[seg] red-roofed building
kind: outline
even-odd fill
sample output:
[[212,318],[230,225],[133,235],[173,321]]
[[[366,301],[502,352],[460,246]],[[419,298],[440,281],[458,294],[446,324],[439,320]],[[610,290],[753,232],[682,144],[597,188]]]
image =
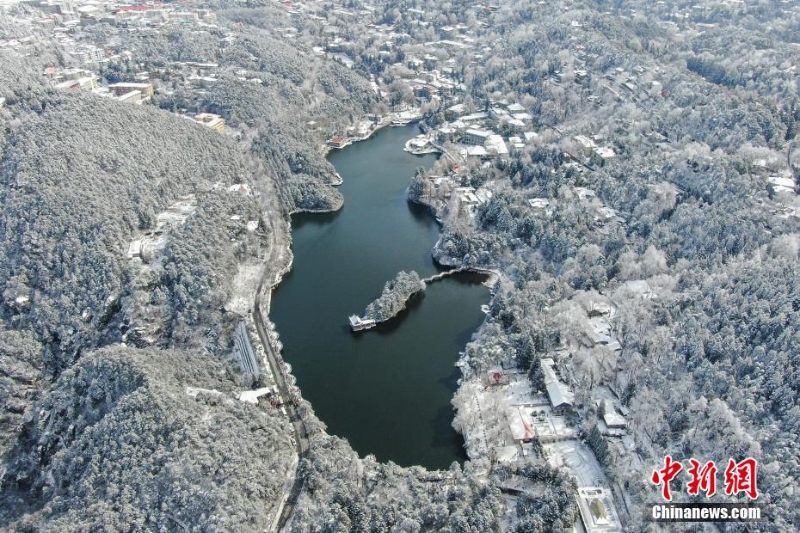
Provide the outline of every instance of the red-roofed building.
[[509,382],[509,377],[503,370],[498,368],[489,370],[486,375],[486,381],[487,385],[491,386],[496,385],[507,385]]

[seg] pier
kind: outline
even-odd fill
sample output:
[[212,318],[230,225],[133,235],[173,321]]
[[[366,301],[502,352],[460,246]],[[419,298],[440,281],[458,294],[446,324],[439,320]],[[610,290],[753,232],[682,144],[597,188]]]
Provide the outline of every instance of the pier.
[[357,315],[351,315],[349,318],[350,328],[351,326],[352,331],[359,331],[371,328],[378,324],[376,321],[371,319],[360,317]]

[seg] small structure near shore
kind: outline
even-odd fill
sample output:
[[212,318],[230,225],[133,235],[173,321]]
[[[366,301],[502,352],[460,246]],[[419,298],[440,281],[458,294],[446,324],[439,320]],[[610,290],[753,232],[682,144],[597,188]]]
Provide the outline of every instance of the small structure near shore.
[[353,331],[359,331],[372,328],[377,324],[375,320],[366,318],[359,317],[358,315],[351,315],[349,318],[350,326]]
[[405,143],[404,150],[414,155],[422,155],[432,153],[443,153],[442,147],[437,146],[433,138],[427,135],[419,135],[416,137],[411,139]]
[[327,141],[327,145],[333,148],[341,149],[347,145],[347,139],[337,136],[332,138]]

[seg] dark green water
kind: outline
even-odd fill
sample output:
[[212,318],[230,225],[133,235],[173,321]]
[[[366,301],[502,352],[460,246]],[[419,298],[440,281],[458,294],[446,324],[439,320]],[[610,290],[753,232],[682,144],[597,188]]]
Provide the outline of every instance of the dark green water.
[[448,468],[453,461],[464,461],[463,440],[451,427],[453,411],[450,403],[459,374],[454,362],[484,317],[479,307],[489,301],[489,291],[480,284],[484,277],[468,274],[448,278],[430,285],[424,295],[413,299],[402,315],[369,331],[352,334],[348,326],[348,315],[361,312],[380,293],[384,284],[400,270],[415,270],[425,277],[438,271],[429,253],[439,234],[438,225],[428,211],[405,201],[405,189],[417,166],[430,167],[436,156],[415,157],[402,151],[404,142],[417,133],[416,126],[383,129],[371,139],[332,153],[329,159],[344,180],[340,188],[346,201],[342,210],[331,214],[299,214],[292,218],[294,265],[273,296],[271,314],[283,343],[283,356],[291,365],[303,394],[331,433],[347,439],[360,455],[374,454],[381,461],[391,460],[403,466],[420,465],[433,469]]

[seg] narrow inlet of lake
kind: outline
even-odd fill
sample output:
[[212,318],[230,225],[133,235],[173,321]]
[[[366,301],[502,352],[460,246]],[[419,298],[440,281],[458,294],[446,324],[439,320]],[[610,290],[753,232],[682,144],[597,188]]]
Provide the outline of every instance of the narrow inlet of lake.
[[486,278],[473,274],[456,275],[430,285],[424,295],[415,297],[398,317],[371,330],[352,335],[348,325],[348,315],[361,312],[381,292],[383,285],[401,270],[416,270],[423,278],[437,272],[430,252],[439,234],[439,226],[427,209],[408,203],[404,192],[416,168],[430,168],[437,156],[413,156],[402,151],[404,143],[418,132],[415,126],[382,129],[370,139],[329,155],[329,159],[345,182],[339,187],[345,198],[344,208],[336,213],[295,215],[292,220],[294,264],[272,297],[271,316],[284,347],[283,356],[291,364],[300,389],[330,433],[347,439],[360,455],[374,454],[380,461],[392,461],[402,466],[421,465],[430,469],[448,468],[453,461],[464,462],[463,438],[450,426],[454,416],[451,401],[459,374],[453,363],[483,319],[480,306],[489,302],[489,291],[480,283]]

